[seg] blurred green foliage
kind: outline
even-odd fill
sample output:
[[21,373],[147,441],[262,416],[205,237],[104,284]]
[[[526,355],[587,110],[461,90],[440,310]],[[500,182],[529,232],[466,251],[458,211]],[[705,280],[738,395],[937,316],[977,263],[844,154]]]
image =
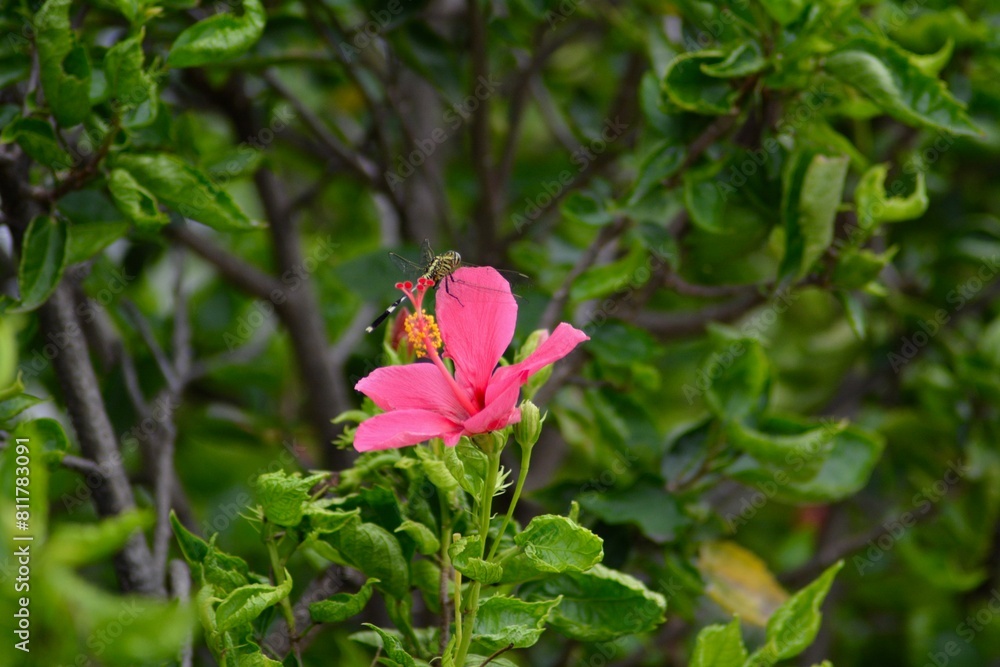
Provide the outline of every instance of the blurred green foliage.
[[[394,297],[389,248],[412,255],[424,237],[473,261],[523,271],[514,350],[564,319],[589,333],[590,342],[527,388],[548,414],[511,537],[511,547],[546,511],[603,542],[603,562],[522,583],[517,598],[493,597],[477,624],[479,663],[510,641],[521,646],[490,664],[755,665],[985,665],[1000,658],[992,605],[1000,585],[998,410],[1000,403],[1000,191],[990,185],[1000,153],[1000,9],[991,2],[742,0],[738,2],[388,2],[133,0],[14,0],[0,9],[0,442],[0,619],[2,664],[133,665],[239,656],[239,664],[297,663],[279,628],[297,602],[317,622],[301,664],[369,665],[378,646],[385,665],[434,654],[440,599],[441,508],[419,492],[429,487],[458,513],[470,510],[470,480],[433,447],[358,456],[348,452],[353,423],[372,412],[352,386],[375,367],[405,360],[391,326],[365,339],[362,329]],[[16,510],[31,513],[31,655],[13,648],[18,619]],[[30,457],[31,509],[16,509],[15,490],[19,455]],[[497,574],[490,565],[452,545],[454,565],[483,581]],[[605,595],[639,615],[594,603]]]

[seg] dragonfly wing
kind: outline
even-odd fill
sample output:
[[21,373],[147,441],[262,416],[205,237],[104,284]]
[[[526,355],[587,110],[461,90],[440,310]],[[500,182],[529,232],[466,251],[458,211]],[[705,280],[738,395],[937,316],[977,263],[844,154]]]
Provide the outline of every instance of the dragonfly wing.
[[389,257],[401,272],[409,278],[413,278],[423,274],[424,270],[424,267],[404,257],[393,252],[389,252]]
[[430,265],[435,257],[429,241],[428,239],[424,239],[421,245],[421,262],[426,266]]

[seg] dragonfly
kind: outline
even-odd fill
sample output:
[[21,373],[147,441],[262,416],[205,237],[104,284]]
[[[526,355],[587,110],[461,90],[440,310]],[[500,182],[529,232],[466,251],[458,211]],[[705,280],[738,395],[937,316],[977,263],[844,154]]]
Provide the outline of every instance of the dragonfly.
[[[443,284],[446,293],[450,295],[450,284],[454,282],[466,283],[454,277],[453,273],[463,266],[473,266],[463,263],[460,253],[450,250],[438,254],[434,253],[427,239],[421,245],[421,262],[417,263],[390,251],[389,256],[400,269],[415,278],[422,278],[434,281],[435,288]],[[408,298],[403,294],[385,309],[366,329],[366,333],[371,333],[377,328]],[[507,271],[501,271],[505,278],[526,278],[523,274]],[[484,286],[469,285],[486,293],[499,293],[499,290]]]

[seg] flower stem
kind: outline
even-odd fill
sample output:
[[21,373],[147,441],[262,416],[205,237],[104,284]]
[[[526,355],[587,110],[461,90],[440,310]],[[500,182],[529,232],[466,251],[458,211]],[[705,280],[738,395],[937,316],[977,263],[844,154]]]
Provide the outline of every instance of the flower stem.
[[530,466],[531,447],[521,447],[521,458],[519,475],[509,507],[502,524],[496,540],[492,544],[489,554],[486,560],[492,561],[497,551],[502,539],[512,519],[515,508],[519,500]]
[[[280,559],[272,525],[268,521],[266,536],[266,543],[270,561],[276,585],[281,586],[285,581],[285,569]],[[296,660],[296,664],[301,665],[302,663],[298,645],[298,637],[295,619],[289,596],[286,596],[279,602],[288,627],[289,637]]]
[[[500,460],[500,453],[495,447],[485,448],[488,458],[487,472],[482,491],[482,496],[479,500],[479,534],[482,540],[483,550],[479,557],[485,556],[492,509],[492,502],[499,470]],[[478,611],[481,582],[475,580],[470,588],[463,625],[461,629],[461,639],[454,664],[458,666],[464,666],[472,642],[475,619]]]

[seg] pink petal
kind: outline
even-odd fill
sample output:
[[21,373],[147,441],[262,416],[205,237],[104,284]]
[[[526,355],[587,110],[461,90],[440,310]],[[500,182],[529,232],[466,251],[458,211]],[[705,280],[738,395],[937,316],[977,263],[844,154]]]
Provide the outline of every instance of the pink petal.
[[360,424],[355,434],[354,447],[359,452],[397,448],[414,445],[434,437],[456,440],[461,432],[461,425],[433,411],[412,409],[414,410],[398,410],[373,416]]
[[565,357],[578,345],[589,338],[586,334],[567,323],[560,323],[551,335],[545,340],[525,359],[518,363],[509,366],[498,368],[492,377],[486,395],[487,405],[510,390],[511,386],[521,387],[531,375],[548,365]]
[[515,408],[520,391],[520,384],[511,384],[506,391],[496,397],[485,406],[483,410],[466,420],[463,425],[464,432],[469,435],[497,430],[520,420],[520,411]]
[[401,366],[390,366],[378,368],[355,385],[355,389],[370,397],[383,411],[419,409],[437,412],[457,422],[461,422],[469,416],[455,395],[451,384],[444,378],[440,369],[432,363],[415,363]]
[[455,376],[459,386],[468,391],[477,405],[482,405],[486,388],[496,365],[513,338],[518,307],[510,291],[510,284],[492,267],[458,269],[453,275],[455,279],[446,278],[436,290],[436,312],[447,356],[455,362]]

